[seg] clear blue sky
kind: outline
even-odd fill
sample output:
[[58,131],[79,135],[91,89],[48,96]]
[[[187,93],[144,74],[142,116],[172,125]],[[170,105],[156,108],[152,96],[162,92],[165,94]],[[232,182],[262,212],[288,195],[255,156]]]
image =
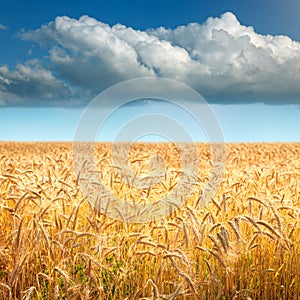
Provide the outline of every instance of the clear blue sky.
[[[300,141],[300,1],[294,0],[238,1],[234,0],[180,1],[159,0],[147,1],[56,1],[2,1],[0,8],[0,140],[73,140],[80,115],[85,107],[99,92],[123,80],[146,76],[159,76],[178,80],[190,86],[203,95],[217,115],[226,141]],[[111,140],[122,124],[132,117],[132,107],[127,107],[112,117],[102,139]],[[178,111],[174,116],[182,121],[195,139],[203,140],[196,133],[195,129]],[[161,107],[163,113],[167,108]]]

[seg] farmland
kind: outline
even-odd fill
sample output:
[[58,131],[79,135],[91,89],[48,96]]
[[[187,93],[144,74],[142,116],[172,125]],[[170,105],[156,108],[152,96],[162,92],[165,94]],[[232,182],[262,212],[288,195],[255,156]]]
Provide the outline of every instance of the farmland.
[[[208,144],[197,144],[199,155],[199,172],[195,190],[186,199],[185,203],[165,217],[142,223],[124,222],[120,219],[112,218],[105,211],[96,209],[83,192],[73,167],[72,143],[12,143],[1,142],[0,150],[0,299],[297,299],[300,293],[300,143],[226,144],[226,168],[217,192],[206,206],[201,205],[204,189],[208,180],[211,166],[211,151]],[[98,143],[96,154],[99,177],[117,198],[127,197],[128,201],[154,203],[176,188],[176,180],[180,167],[180,151],[169,144],[133,144],[129,158],[132,169],[140,176],[149,173],[149,156],[159,154],[164,157],[168,172],[156,186],[135,188],[122,180],[113,166],[111,150],[112,145],[108,143]]]

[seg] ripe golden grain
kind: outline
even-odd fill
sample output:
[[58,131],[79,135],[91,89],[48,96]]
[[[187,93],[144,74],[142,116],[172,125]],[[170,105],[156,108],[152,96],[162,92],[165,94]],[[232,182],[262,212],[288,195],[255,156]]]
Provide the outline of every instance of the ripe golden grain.
[[[227,144],[226,169],[221,183],[217,173],[219,166],[211,161],[212,153],[208,144],[199,144],[199,173],[196,177],[180,169],[180,152],[176,145],[166,143],[156,144],[133,144],[127,161],[136,175],[128,177],[119,165],[113,168],[111,144],[105,143],[96,145],[97,172],[90,172],[85,179],[96,187],[98,178],[111,190],[115,197],[125,200],[133,205],[155,203],[176,189],[179,178],[184,174],[184,180],[192,182],[197,189],[186,200],[183,206],[178,207],[185,195],[179,193],[170,197],[171,213],[165,219],[143,224],[131,224],[111,219],[107,214],[109,203],[103,208],[101,193],[93,206],[81,191],[80,184],[84,179],[74,174],[72,145],[67,143],[0,143],[0,299],[163,299],[261,299],[297,299],[300,288],[300,226],[298,220],[300,213],[300,189],[299,185],[300,155],[300,144]],[[155,166],[155,162],[160,163],[159,156],[166,161],[166,171],[153,173],[153,177],[146,177]],[[159,175],[159,183],[136,187],[135,182],[148,183]],[[215,196],[208,190],[219,182],[220,186]],[[127,221],[129,216],[119,210],[120,219]],[[148,206],[136,213],[142,215],[147,212]],[[123,147],[121,143],[116,152],[118,156]],[[86,161],[82,167],[88,169],[90,162]],[[212,197],[212,201],[205,206],[202,205]],[[215,182],[208,182],[210,178],[215,178]],[[154,165],[149,163],[154,156]]]

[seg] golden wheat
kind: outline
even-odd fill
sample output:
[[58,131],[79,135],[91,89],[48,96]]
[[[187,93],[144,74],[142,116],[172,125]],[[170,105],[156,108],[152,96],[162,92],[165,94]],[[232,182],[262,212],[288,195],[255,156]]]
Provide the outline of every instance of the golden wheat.
[[[103,207],[102,198],[98,197],[96,203],[91,204],[80,188],[80,175],[74,175],[72,145],[68,143],[0,143],[0,299],[188,299],[297,299],[300,293],[300,227],[298,219],[300,215],[300,143],[246,144],[226,144],[226,169],[217,192],[206,206],[201,205],[211,196],[209,181],[219,166],[211,161],[212,155],[209,144],[198,144],[199,158],[199,173],[194,183],[195,176],[180,168],[180,150],[176,145],[165,143],[156,144],[136,143],[130,149],[128,162],[135,175],[127,176],[117,158],[112,162],[112,143],[99,143],[96,147],[97,173],[90,172],[86,180],[96,186],[95,176],[105,184],[116,198],[125,199],[133,207],[140,205],[139,217],[146,212],[154,214],[156,209],[149,210],[148,204],[154,203],[175,191],[181,177],[196,187],[181,206],[181,197],[185,200],[185,195],[175,194],[169,199],[170,214],[164,218],[143,224],[130,223],[127,216],[116,206],[115,213],[122,221],[111,219],[108,214],[109,206]],[[156,165],[165,163],[166,171],[162,174],[154,170]],[[122,153],[122,143],[115,154]]]

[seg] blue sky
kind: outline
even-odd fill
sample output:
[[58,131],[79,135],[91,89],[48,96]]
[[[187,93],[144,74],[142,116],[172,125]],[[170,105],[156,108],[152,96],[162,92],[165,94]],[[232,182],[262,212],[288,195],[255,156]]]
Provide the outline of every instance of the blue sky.
[[[218,118],[226,141],[300,141],[300,4],[298,0],[234,1],[91,1],[13,1],[1,3],[0,22],[0,140],[73,140],[79,118],[85,107],[96,95],[107,88],[124,80],[146,76],[164,77],[177,80],[190,86],[206,98]],[[115,134],[132,116],[133,107],[125,107],[113,116],[100,139],[113,140]],[[196,140],[205,139],[181,112],[177,111],[174,116],[191,134]],[[146,112],[148,108],[137,106],[135,114]],[[169,108],[161,106],[157,109],[164,113]]]

